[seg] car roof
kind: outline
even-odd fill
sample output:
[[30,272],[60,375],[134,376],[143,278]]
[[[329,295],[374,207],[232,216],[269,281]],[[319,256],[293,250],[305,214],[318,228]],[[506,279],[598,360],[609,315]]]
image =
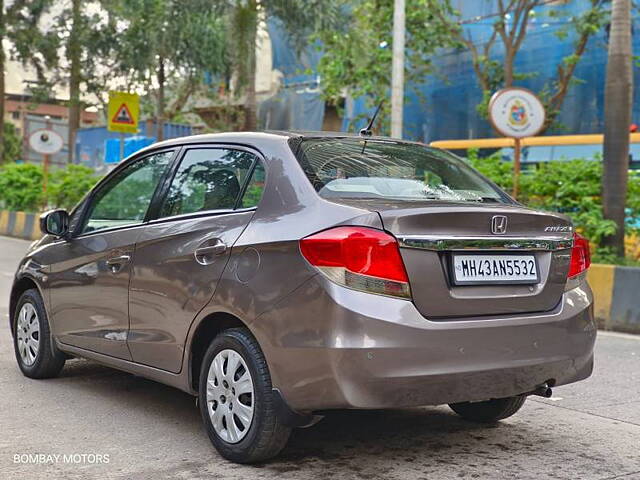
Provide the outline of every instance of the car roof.
[[174,138],[152,144],[154,148],[184,144],[199,143],[207,143],[212,142],[223,143],[227,142],[232,143],[240,142],[244,143],[253,139],[262,139],[305,138],[313,139],[324,138],[350,138],[360,140],[366,139],[375,141],[376,140],[392,141],[404,143],[420,143],[411,141],[382,136],[378,136],[364,137],[355,133],[346,132],[324,131],[266,130],[268,131],[232,132],[227,132],[203,134]]
[[301,139],[343,139],[396,142],[423,146],[429,148],[433,148],[423,143],[382,136],[376,136],[364,137],[356,133],[328,131],[288,131],[269,130],[265,131],[233,132],[211,133],[178,137],[154,143],[136,152],[121,163],[128,163],[127,160],[140,157],[141,154],[168,147],[194,144],[218,143],[250,145],[253,140],[281,142],[294,138]]

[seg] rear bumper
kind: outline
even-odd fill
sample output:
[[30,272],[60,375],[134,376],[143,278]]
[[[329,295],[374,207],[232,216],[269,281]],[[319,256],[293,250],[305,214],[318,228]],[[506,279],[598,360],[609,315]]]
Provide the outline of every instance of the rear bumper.
[[273,383],[293,410],[306,411],[342,408],[386,408],[474,401],[505,397],[530,392],[545,381],[560,386],[589,377],[592,370],[596,327],[594,322],[591,291],[586,283],[566,293],[557,310],[543,314],[467,319],[456,321],[429,321],[420,314],[411,302],[358,292],[337,286],[320,276],[316,276],[258,318],[253,327],[270,367]]

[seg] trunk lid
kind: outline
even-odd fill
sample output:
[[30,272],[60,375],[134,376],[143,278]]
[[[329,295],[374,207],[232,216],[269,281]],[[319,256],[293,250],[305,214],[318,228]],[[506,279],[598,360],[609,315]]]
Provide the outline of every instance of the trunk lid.
[[[554,309],[562,299],[570,261],[572,238],[572,225],[564,215],[537,211],[515,205],[495,204],[461,204],[426,202],[417,204],[399,201],[369,202],[366,207],[379,212],[385,229],[399,238],[401,252],[409,278],[414,304],[425,317],[436,321],[464,317],[542,312]],[[535,256],[539,278],[537,283],[519,284],[456,285],[453,279],[452,263],[454,254],[476,254],[501,255],[527,253]],[[506,233],[498,234],[492,233],[492,219],[497,216],[506,217]]]

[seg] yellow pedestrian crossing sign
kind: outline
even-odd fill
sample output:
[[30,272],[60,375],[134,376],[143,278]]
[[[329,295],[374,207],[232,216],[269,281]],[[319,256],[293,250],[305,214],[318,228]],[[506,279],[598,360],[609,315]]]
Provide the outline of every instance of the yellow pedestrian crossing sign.
[[108,125],[107,129],[110,131],[126,133],[137,133],[138,129],[139,111],[139,96],[136,94],[132,94],[124,92],[112,91],[109,93],[108,116]]

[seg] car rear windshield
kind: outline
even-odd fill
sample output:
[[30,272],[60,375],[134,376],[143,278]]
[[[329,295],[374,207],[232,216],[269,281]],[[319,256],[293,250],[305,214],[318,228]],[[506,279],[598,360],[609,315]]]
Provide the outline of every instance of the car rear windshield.
[[369,140],[354,138],[311,138],[302,140],[296,149],[298,160],[310,181],[320,196],[325,198],[386,199],[413,201],[431,200],[461,202],[489,202],[512,203],[512,200],[459,158],[445,151],[414,144],[383,140]]

